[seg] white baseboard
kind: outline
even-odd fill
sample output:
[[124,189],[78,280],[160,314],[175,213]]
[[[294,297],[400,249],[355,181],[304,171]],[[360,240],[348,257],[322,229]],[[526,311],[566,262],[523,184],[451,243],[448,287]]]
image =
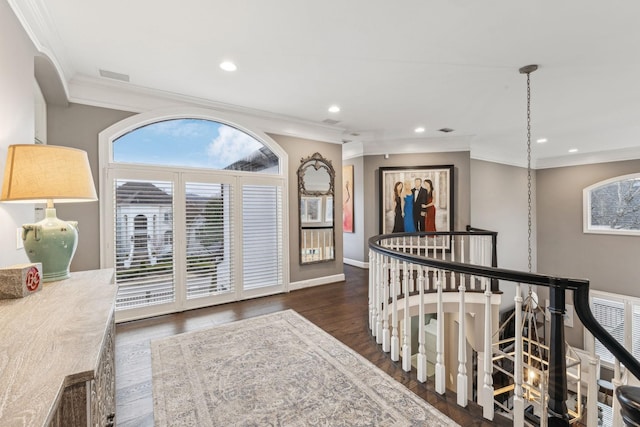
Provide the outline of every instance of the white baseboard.
[[343,258],[343,263],[349,265],[365,269],[369,269],[369,263],[351,259],[347,258]]
[[340,282],[345,280],[345,274],[337,274],[335,275],[322,277],[289,283],[289,289],[290,291],[332,283]]

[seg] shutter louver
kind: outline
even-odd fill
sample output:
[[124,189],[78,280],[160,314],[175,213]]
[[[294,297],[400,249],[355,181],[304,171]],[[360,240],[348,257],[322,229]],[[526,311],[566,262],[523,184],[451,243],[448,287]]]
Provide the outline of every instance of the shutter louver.
[[[595,318],[620,344],[624,345],[625,310],[624,303],[608,299],[593,297],[592,302],[593,306],[592,310]],[[613,363],[614,358],[607,348],[596,339],[595,344],[595,353],[600,356],[601,360],[606,362]]]
[[633,304],[633,316],[631,336],[632,342],[632,354],[636,359],[640,360],[640,306]]
[[242,217],[243,237],[243,283],[244,291],[272,286],[281,286],[283,282],[282,267],[283,259],[282,190],[280,186],[266,185],[243,185],[242,189],[243,205]]
[[232,257],[233,237],[232,193],[230,184],[186,183],[186,199],[187,277],[186,281],[187,293],[187,299],[192,299],[234,291],[233,282],[233,261]]
[[119,179],[114,181],[115,233],[115,279],[119,287],[116,303],[116,310],[127,309],[171,302],[175,300],[174,248],[173,241],[174,230],[173,213],[173,186],[171,182],[161,181],[140,181]]

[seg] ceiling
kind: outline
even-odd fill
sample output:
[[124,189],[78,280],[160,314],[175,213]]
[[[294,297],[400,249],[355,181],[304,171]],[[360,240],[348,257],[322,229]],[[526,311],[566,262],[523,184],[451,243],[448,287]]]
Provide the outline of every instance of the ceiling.
[[[437,0],[320,0],[195,0],[169,1],[147,0],[8,0],[40,48],[52,57],[69,85],[79,78],[101,80],[99,69],[128,75],[130,88],[144,88],[206,100],[320,124],[326,119],[335,120],[342,139],[354,142],[367,154],[471,149],[471,157],[513,164],[526,164],[526,77],[517,71],[523,65],[538,64],[539,70],[531,74],[533,165],[538,167],[640,157],[640,24],[640,2],[588,0],[487,1]],[[218,68],[222,60],[234,60],[239,69],[231,74]],[[341,107],[340,113],[328,113],[327,108],[335,103]],[[421,135],[413,132],[418,125],[427,129]],[[446,127],[455,131],[445,134],[437,130]],[[542,145],[534,141],[543,137],[549,140]]]

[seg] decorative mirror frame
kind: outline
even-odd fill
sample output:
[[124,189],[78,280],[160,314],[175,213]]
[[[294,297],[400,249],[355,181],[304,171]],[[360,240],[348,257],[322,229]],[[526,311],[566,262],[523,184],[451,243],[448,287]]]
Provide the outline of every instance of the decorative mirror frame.
[[[311,196],[321,196],[330,194],[334,196],[335,176],[335,171],[330,160],[326,159],[320,154],[317,152],[312,155],[301,159],[301,164],[297,171],[298,179],[298,188],[299,194],[303,194]],[[310,191],[305,188],[304,177],[305,171],[310,165],[316,170],[323,168],[328,171],[330,178],[330,185],[329,190],[325,192],[321,191]]]
[[[299,231],[299,256],[300,264],[304,265],[317,263],[335,261],[335,171],[331,161],[323,157],[320,153],[316,152],[310,156],[301,158],[301,162],[297,171],[298,181],[298,209]],[[303,242],[304,244],[304,230],[327,230],[331,227],[331,254],[328,258],[322,255],[320,259],[316,259],[311,261],[305,260]],[[313,222],[330,223],[332,226],[319,226],[303,228],[302,219],[302,204],[308,200],[316,201],[319,197],[322,201],[320,205],[318,214],[322,221],[315,221]],[[327,191],[311,190],[307,189],[305,183],[305,176],[306,172],[310,167],[317,171],[322,169],[326,170],[329,176],[329,187]],[[327,216],[329,204],[331,204],[331,212],[330,217]],[[305,212],[306,217],[309,212]]]

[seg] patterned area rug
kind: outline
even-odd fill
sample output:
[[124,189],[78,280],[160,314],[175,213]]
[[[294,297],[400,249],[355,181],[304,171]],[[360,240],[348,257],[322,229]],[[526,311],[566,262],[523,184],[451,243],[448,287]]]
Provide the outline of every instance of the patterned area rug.
[[151,342],[152,356],[155,426],[451,426],[456,424],[361,356],[292,310],[272,314],[221,325],[209,329],[183,334]]

